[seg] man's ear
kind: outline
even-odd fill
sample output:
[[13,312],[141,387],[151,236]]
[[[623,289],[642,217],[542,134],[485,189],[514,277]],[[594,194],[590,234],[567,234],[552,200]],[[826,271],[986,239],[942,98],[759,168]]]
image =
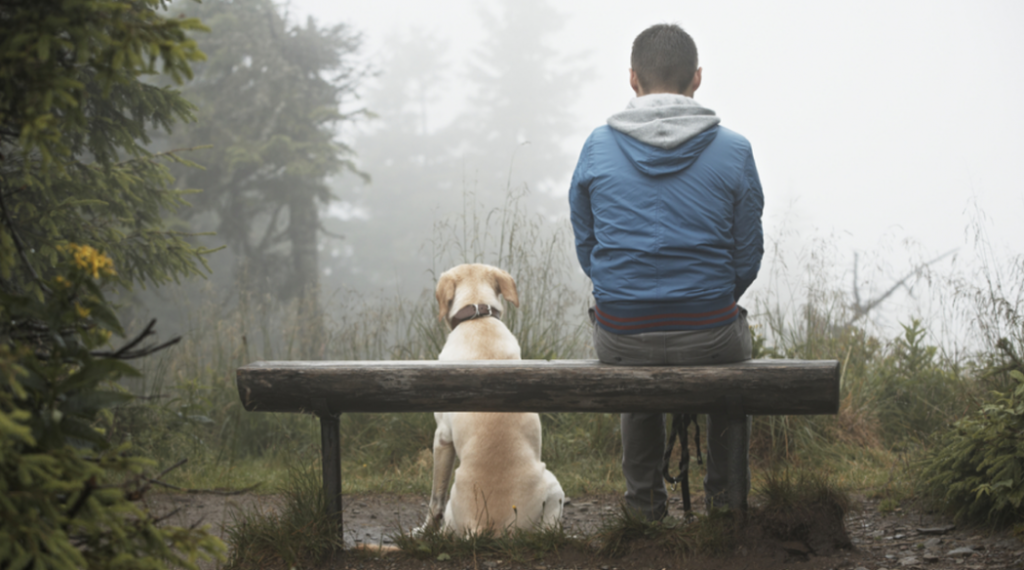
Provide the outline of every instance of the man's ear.
[[446,272],[441,275],[436,286],[435,294],[439,307],[438,320],[445,320],[450,309],[450,304],[454,298],[456,282],[453,276]]
[[692,98],[695,93],[699,88],[701,84],[702,78],[702,68],[698,67],[696,71],[688,89],[684,94]]
[[640,85],[639,80],[635,71],[631,68],[629,71],[629,83],[636,96],[638,97],[642,96],[642,89]]
[[518,308],[519,304],[518,296],[514,280],[509,273],[496,268],[494,274],[496,286],[502,295],[511,303]]

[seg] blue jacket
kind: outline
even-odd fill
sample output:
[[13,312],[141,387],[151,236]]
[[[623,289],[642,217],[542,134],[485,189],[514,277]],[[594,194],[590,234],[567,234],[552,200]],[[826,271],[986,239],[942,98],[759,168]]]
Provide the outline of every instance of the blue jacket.
[[577,255],[582,268],[592,281],[598,324],[611,332],[621,334],[668,330],[693,330],[722,326],[735,320],[738,312],[736,302],[758,274],[763,253],[762,217],[763,195],[750,145],[743,136],[715,124],[673,148],[659,148],[605,125],[594,130],[584,145],[573,176],[569,196]]

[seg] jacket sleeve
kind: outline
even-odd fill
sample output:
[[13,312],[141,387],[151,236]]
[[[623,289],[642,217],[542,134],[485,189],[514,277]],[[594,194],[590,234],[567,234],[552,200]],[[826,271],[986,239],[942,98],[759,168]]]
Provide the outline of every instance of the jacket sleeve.
[[752,153],[747,156],[740,187],[741,191],[734,206],[734,223],[733,227],[734,237],[733,267],[736,278],[734,296],[737,301],[757,277],[763,255],[763,245],[762,214],[764,202],[762,189]]
[[591,272],[591,254],[597,243],[594,231],[594,220],[591,205],[590,185],[592,178],[589,173],[589,154],[590,140],[588,139],[581,152],[571,182],[569,192],[570,215],[574,233],[577,258],[585,274],[590,278]]

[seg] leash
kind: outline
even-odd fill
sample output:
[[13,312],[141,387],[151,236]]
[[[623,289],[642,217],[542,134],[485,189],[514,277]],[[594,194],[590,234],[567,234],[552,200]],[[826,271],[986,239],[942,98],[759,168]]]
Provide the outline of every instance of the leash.
[[[664,454],[662,474],[665,480],[672,484],[673,491],[676,484],[681,484],[681,488],[684,512],[689,514],[691,510],[691,503],[688,479],[690,454],[687,439],[688,427],[691,422],[695,429],[694,441],[696,450],[697,464],[703,464],[700,446],[700,430],[696,414],[689,414],[673,413],[669,440]],[[675,477],[670,475],[670,458],[677,438],[680,440],[681,454],[679,462],[679,475]]]

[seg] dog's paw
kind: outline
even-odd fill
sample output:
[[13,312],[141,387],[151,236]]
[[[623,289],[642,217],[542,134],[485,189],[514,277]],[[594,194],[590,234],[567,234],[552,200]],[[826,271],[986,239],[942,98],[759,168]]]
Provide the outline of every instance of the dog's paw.
[[420,526],[415,528],[411,531],[411,535],[415,538],[421,537],[429,531],[440,528],[443,520],[443,514],[435,516],[428,516],[427,520]]

